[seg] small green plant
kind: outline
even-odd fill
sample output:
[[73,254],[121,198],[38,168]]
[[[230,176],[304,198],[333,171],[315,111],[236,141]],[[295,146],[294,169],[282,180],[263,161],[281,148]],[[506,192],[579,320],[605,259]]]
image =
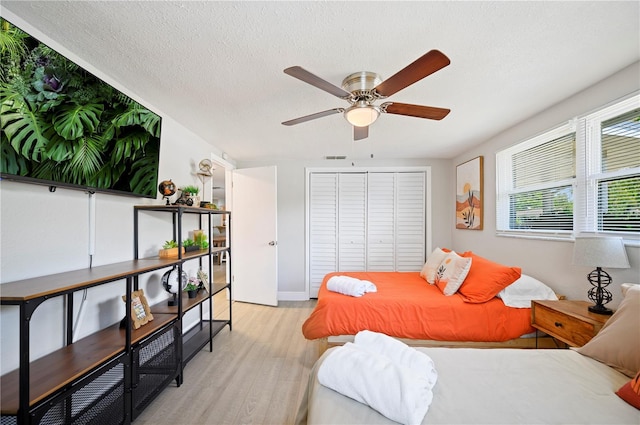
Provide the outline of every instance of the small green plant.
[[194,195],[196,195],[199,193],[199,189],[197,186],[187,185],[189,186],[185,186],[182,188],[182,192],[187,193]]
[[169,241],[165,241],[164,246],[163,244],[163,249],[166,249],[177,248],[178,246],[177,242],[175,240],[171,240]]
[[194,240],[190,239],[185,239],[183,242],[182,246],[186,248],[189,247],[196,246],[196,244]]
[[198,289],[198,285],[194,284],[196,283],[189,282],[185,287],[185,291],[193,291]]
[[194,236],[194,240],[195,244],[199,246],[202,249],[206,249],[210,246],[209,245],[207,238],[207,234],[206,236],[203,232],[195,235]]

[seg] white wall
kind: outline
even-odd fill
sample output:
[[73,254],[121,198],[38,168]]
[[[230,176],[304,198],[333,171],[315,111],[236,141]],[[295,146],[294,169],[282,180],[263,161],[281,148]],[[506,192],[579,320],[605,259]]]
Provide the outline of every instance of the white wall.
[[[305,291],[305,168],[310,167],[317,168],[324,167],[331,168],[351,166],[351,160],[331,160],[305,161],[282,160],[280,161],[238,161],[238,168],[258,167],[272,165],[277,166],[278,220],[278,291],[280,300],[293,299],[303,299]],[[408,160],[357,160],[357,167],[422,166],[430,166],[432,170],[432,243],[436,246],[449,246],[451,242],[451,232],[444,226],[439,226],[454,212],[454,206],[448,201],[449,193],[455,187],[449,172],[451,165],[451,160],[406,159]]]
[[[81,191],[59,188],[52,194],[47,187],[2,180],[0,186],[0,283],[89,267],[89,195]],[[136,97],[134,92],[119,85],[17,17],[7,14],[7,18],[99,77],[161,115],[163,119],[161,139],[159,180],[172,179],[178,186],[202,184],[196,175],[198,161],[222,153],[144,100]],[[163,204],[161,199],[136,198],[95,193],[96,247],[92,262],[95,266],[133,259],[133,206],[143,204]],[[124,280],[88,290],[88,297],[76,336],[81,337],[119,321],[124,315],[124,304],[121,299],[125,289]],[[58,297],[45,302],[36,310],[31,321],[31,358],[35,359],[63,345],[64,339],[64,302]],[[14,306],[0,306],[0,373],[4,374],[18,366],[18,308]],[[171,216],[140,212],[141,257],[156,255],[164,241],[172,238]],[[144,275],[140,283],[151,303],[159,302],[168,296],[159,283],[164,271]],[[197,228],[196,216],[187,216],[184,228],[190,230]],[[82,293],[76,293],[74,300],[75,317],[77,317]],[[186,271],[197,269],[197,263],[192,261],[185,266]],[[185,325],[193,323],[195,316],[186,316]]]
[[[637,62],[586,90],[503,132],[454,159],[453,165],[449,173],[451,178],[455,178],[455,166],[480,155],[484,155],[484,231],[474,231],[454,229],[455,225],[454,216],[449,216],[448,222],[452,231],[453,249],[464,251],[471,250],[494,261],[504,264],[522,267],[523,272],[539,279],[551,286],[558,293],[563,294],[572,299],[587,299],[586,293],[590,287],[586,277],[595,267],[572,266],[573,241],[553,241],[500,237],[496,236],[495,191],[496,186],[495,169],[495,154],[500,150],[557,126],[573,118],[598,108],[640,89],[640,63]],[[614,282],[608,287],[614,296],[613,300],[608,306],[615,308],[620,302],[620,284],[626,282],[640,283],[640,247],[627,246],[627,252],[631,266],[630,269],[607,269]],[[448,202],[453,203],[455,198],[451,196]]]
[[[89,267],[89,194],[59,187],[53,194],[46,187],[2,180],[0,184],[0,279],[1,283]],[[133,259],[133,206],[143,204],[162,204],[163,200],[127,197],[96,193],[96,248],[93,262],[95,266]],[[213,148],[170,119],[163,117],[159,179],[172,179],[178,185],[199,184],[194,167],[200,159],[209,157]],[[125,289],[124,280],[90,289],[77,336],[81,337],[119,321],[124,315],[124,304],[120,298]],[[64,340],[64,301],[59,297],[48,301],[38,308],[31,322],[32,358],[37,358],[62,345]],[[140,239],[141,257],[155,256],[164,241],[172,238],[171,216],[167,214],[140,212]],[[14,369],[18,364],[18,307],[2,306],[0,310],[1,373]],[[159,283],[164,270],[144,275],[140,282],[150,303],[160,302],[168,296]],[[185,216],[185,230],[192,230],[198,227],[195,216]],[[82,293],[77,293],[74,302],[77,317]],[[186,271],[197,269],[197,263],[192,261],[185,266]],[[184,322],[188,326],[194,319],[188,316]]]

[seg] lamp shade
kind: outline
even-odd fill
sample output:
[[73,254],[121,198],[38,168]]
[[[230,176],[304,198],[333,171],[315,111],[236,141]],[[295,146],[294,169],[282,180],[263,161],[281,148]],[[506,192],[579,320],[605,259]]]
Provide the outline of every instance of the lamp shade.
[[575,239],[573,254],[573,264],[578,265],[599,267],[606,268],[629,268],[630,266],[624,244],[623,239],[619,237],[580,237]]
[[369,105],[353,105],[347,109],[344,113],[344,115],[348,122],[355,126],[360,127],[366,127],[376,121],[380,113],[376,107]]

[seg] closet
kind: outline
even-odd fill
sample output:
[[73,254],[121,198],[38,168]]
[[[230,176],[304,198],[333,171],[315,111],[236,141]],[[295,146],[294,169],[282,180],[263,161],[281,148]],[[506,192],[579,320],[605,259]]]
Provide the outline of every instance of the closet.
[[315,298],[323,278],[327,273],[338,271],[418,271],[424,265],[427,241],[427,216],[428,170],[412,171],[397,170],[373,171],[318,171],[308,172],[308,194],[307,213],[308,255],[307,272],[311,297]]

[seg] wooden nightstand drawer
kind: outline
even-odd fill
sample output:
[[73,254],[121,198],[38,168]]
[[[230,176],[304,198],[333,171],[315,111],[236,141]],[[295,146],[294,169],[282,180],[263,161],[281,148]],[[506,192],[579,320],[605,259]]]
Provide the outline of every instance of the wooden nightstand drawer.
[[532,326],[537,329],[552,336],[569,345],[578,347],[584,345],[596,335],[610,316],[603,316],[588,312],[588,302],[563,300],[559,301],[534,301],[532,304]]

